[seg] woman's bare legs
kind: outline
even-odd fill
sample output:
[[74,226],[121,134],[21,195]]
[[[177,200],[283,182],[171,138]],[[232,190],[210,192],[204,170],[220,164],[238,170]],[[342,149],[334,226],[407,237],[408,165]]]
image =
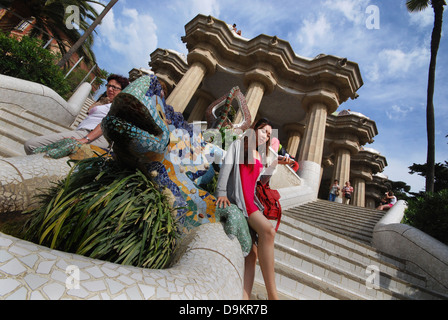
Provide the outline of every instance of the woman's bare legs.
[[[258,245],[257,252],[254,252],[255,258],[249,255],[246,259],[250,257],[249,263],[245,267],[245,295],[246,293],[246,282],[253,285],[253,280],[255,273],[255,263],[257,255],[258,252],[258,258],[269,300],[277,300],[278,298],[275,280],[274,259],[274,247],[275,229],[266,217],[259,211],[258,211],[251,214],[248,220],[250,227],[258,233]],[[252,277],[246,279],[246,274]],[[250,298],[250,291],[249,293],[248,292]]]
[[244,285],[243,298],[245,300],[250,300],[252,290],[254,282],[256,264],[257,256],[257,249],[256,245],[253,245],[252,248],[251,252],[249,254],[245,259],[244,281]]

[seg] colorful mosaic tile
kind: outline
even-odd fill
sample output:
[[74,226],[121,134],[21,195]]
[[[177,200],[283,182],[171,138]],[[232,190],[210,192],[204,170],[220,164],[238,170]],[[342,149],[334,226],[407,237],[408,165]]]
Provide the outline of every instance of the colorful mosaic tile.
[[[171,196],[181,231],[186,235],[193,229],[204,224],[220,222],[216,215],[216,198],[198,186],[202,184],[207,184],[215,174],[212,163],[216,159],[222,159],[224,151],[216,146],[205,142],[200,129],[188,124],[180,113],[174,111],[172,107],[166,104],[164,99],[160,96],[161,88],[156,76],[145,76],[136,80],[114,99],[109,115],[102,122],[103,132],[106,138],[113,146],[114,155],[118,160],[141,169],[148,174],[153,181],[157,183],[162,191]],[[239,221],[234,226],[225,228],[239,239],[243,247],[250,239],[250,235],[246,232],[247,222],[240,219],[245,216],[239,209],[233,208],[225,213],[219,212],[223,222],[230,224]]]

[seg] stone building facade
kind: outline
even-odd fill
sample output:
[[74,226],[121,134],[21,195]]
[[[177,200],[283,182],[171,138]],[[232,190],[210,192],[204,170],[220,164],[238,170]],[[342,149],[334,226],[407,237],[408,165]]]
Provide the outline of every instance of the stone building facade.
[[[172,50],[158,49],[152,53],[149,65],[158,78],[166,84],[169,92],[167,102],[191,122],[205,120],[206,110],[210,104],[230,91],[233,87],[238,86],[244,94],[253,121],[261,117],[267,117],[278,131],[280,141],[286,146],[289,154],[299,161],[300,167],[298,174],[310,184],[321,197],[326,197],[332,180],[338,179],[341,185],[350,180],[355,190],[352,205],[374,207],[384,192],[383,182],[386,178],[379,175],[387,165],[385,157],[375,150],[363,147],[373,141],[378,132],[375,122],[364,115],[346,110],[339,112],[340,106],[349,99],[356,99],[363,82],[358,65],[344,58],[322,54],[310,59],[299,56],[292,49],[289,43],[274,36],[260,35],[252,39],[246,39],[235,33],[229,24],[210,16],[198,15],[185,26],[186,35],[182,38],[189,52],[186,58]],[[131,78],[143,74],[142,70],[131,70]],[[236,122],[242,121],[242,112],[236,115]]]

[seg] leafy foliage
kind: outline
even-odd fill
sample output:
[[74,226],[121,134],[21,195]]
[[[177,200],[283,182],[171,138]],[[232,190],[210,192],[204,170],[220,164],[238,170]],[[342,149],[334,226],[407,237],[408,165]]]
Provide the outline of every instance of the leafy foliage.
[[[95,4],[104,7],[104,4],[98,1],[70,0],[0,0],[0,4],[12,11],[11,12],[22,19],[34,19],[33,26],[30,36],[40,38],[46,43],[52,36],[57,42],[60,53],[64,54],[68,51],[67,42],[74,44],[80,38],[82,33],[87,30],[90,24],[99,14],[92,5]],[[92,34],[77,52],[79,56],[84,56],[87,63],[94,63],[96,59],[92,49],[94,39]],[[69,28],[67,27],[66,23],[71,13],[66,11],[69,6],[75,6],[79,11],[79,24]]]
[[[85,70],[80,68],[78,68],[71,72],[66,79],[67,82],[70,87],[70,91],[73,92],[77,89],[81,82],[86,76],[89,73]],[[97,75],[94,82],[92,83],[93,87],[99,87],[106,83],[106,78],[110,75],[106,70],[102,69],[98,69],[97,74],[96,72]],[[87,81],[88,83],[88,80],[84,80]]]
[[412,226],[428,234],[442,242],[448,245],[448,188],[437,193],[425,193],[418,197],[409,200],[408,207],[405,213],[404,223]]
[[[445,161],[445,163],[435,163],[435,167],[434,193],[440,191],[444,189],[448,189],[448,161]],[[410,171],[409,173],[412,174],[416,173],[422,177],[426,177],[427,169],[427,164],[414,164],[409,167]]]
[[178,236],[175,219],[172,215],[172,209],[164,195],[140,171],[122,170],[114,161],[101,158],[93,158],[76,163],[68,177],[40,196],[41,207],[32,212],[32,218],[27,226],[26,239],[55,249],[121,264],[155,269],[163,268],[168,264],[175,247]]
[[39,40],[25,36],[20,41],[16,39],[8,37],[6,34],[0,33],[0,64],[0,73],[9,76],[42,84],[51,88],[64,98],[69,94],[70,88],[64,77],[62,70],[55,65],[56,55],[45,49],[41,48],[41,43]]

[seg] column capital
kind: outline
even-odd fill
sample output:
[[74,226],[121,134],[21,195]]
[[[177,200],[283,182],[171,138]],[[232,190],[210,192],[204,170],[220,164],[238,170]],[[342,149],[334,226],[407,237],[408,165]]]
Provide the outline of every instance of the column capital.
[[210,51],[201,48],[197,48],[188,54],[187,59],[188,63],[191,67],[194,63],[200,63],[205,66],[207,75],[213,75],[216,71],[216,69],[218,62]]
[[341,140],[336,140],[331,143],[331,147],[335,150],[342,149],[346,149],[350,151],[351,155],[354,155],[358,153],[359,151],[359,144],[355,142],[348,139],[339,139]]
[[298,132],[302,135],[303,135],[305,129],[305,125],[300,123],[286,123],[288,124],[283,125],[283,129],[287,132],[289,133]]
[[362,168],[356,167],[355,168],[351,167],[351,170],[350,175],[353,179],[358,178],[362,179],[365,181],[372,181],[373,179],[372,173],[367,170],[363,170]]
[[330,114],[336,111],[339,107],[339,103],[337,94],[324,88],[318,89],[307,93],[302,101],[302,106],[307,113],[312,108],[313,104],[324,104],[327,109],[327,113]]
[[270,94],[274,89],[277,83],[277,82],[274,78],[271,72],[263,69],[257,68],[256,68],[245,74],[244,83],[244,85],[248,88],[249,88],[251,83],[254,82],[258,82],[262,84],[263,84],[265,90],[265,94]]

